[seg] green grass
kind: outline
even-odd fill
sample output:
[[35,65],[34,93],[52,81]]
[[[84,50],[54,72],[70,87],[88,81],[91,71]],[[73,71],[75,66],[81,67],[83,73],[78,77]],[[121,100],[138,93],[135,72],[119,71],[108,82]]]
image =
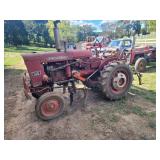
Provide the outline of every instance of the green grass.
[[[133,84],[131,89],[131,93],[132,92],[143,97],[148,100],[154,103],[156,103],[156,70],[155,65],[157,64],[153,63],[150,63],[150,66],[147,66],[148,68],[146,72],[142,74],[142,85],[139,85],[138,77],[135,75],[134,74],[134,79]],[[152,67],[153,65],[153,68],[150,68],[148,67]]]
[[131,112],[137,115],[141,116],[145,116],[146,114],[146,113],[141,107],[137,106],[133,106],[131,109]]
[[42,52],[55,51],[55,49],[51,48],[33,47],[35,46],[18,46],[20,47],[10,46],[12,47],[8,47],[4,48],[4,62],[5,68],[14,68],[18,67],[19,68],[23,65],[23,61],[21,55],[21,54],[26,53],[38,52]]
[[146,114],[149,115],[147,116],[151,118],[156,117],[156,112],[150,112]]
[[47,48],[32,46],[22,46],[14,47],[16,46],[12,46],[4,48],[5,53],[6,52],[10,52],[23,53],[29,53],[34,51],[38,52],[49,51],[55,51],[55,49],[51,48]]

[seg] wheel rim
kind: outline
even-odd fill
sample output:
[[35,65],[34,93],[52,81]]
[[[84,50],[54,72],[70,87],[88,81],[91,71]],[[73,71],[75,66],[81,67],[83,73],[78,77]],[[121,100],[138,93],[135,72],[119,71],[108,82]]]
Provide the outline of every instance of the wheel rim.
[[44,102],[41,106],[41,112],[44,116],[48,117],[56,115],[60,110],[61,106],[59,101],[56,99],[52,99],[54,100],[48,100]]
[[127,72],[121,71],[116,71],[112,79],[112,91],[118,94],[119,93],[123,92],[127,86],[128,84],[128,76]]

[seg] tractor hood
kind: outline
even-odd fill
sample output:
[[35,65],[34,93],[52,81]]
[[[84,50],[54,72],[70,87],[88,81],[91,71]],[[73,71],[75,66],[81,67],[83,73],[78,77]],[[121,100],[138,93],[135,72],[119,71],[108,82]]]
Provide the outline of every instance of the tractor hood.
[[30,53],[22,54],[22,56],[25,62],[28,61],[37,61],[37,60],[41,62],[55,62],[62,61],[71,60],[83,58],[88,58],[92,56],[91,52],[89,51],[76,50],[76,51],[59,52],[53,52],[37,53]]

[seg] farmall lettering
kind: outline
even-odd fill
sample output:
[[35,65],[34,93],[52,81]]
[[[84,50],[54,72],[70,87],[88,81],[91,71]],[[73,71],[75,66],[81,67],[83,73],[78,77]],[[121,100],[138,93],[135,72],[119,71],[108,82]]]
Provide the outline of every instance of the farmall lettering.
[[58,61],[66,59],[67,61],[68,57],[66,56],[61,56],[57,57],[48,57],[48,59],[46,60],[51,61],[57,60],[55,61],[60,60]]

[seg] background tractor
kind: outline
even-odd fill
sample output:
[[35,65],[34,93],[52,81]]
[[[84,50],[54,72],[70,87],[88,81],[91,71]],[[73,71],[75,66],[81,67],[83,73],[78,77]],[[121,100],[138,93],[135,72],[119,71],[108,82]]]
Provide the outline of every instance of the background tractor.
[[36,109],[37,116],[43,120],[48,120],[53,119],[60,116],[63,112],[65,108],[65,103],[62,95],[58,94],[55,94],[54,89],[57,88],[63,88],[63,92],[64,94],[67,88],[70,95],[71,103],[72,105],[73,97],[74,93],[76,93],[77,85],[78,82],[82,82],[83,85],[91,88],[95,87],[101,91],[105,97],[109,99],[114,100],[120,99],[127,95],[128,91],[131,86],[133,77],[132,72],[128,64],[126,64],[126,58],[121,56],[120,54],[111,55],[100,57],[93,57],[91,51],[83,50],[67,50],[65,42],[64,45],[64,50],[61,49],[58,29],[58,25],[59,21],[55,21],[54,26],[54,32],[57,52],[39,53],[23,54],[22,56],[28,72],[24,74],[23,80],[24,88],[24,92],[27,97],[30,97],[30,92],[33,97],[37,98]]
[[152,61],[156,61],[156,47],[151,46],[147,45],[143,46],[135,46],[133,39],[129,38],[126,38],[122,39],[112,40],[106,48],[105,51],[105,55],[117,53],[126,55],[127,61],[130,64],[134,64],[135,71],[138,72],[143,72],[147,69],[146,68],[147,63]]

